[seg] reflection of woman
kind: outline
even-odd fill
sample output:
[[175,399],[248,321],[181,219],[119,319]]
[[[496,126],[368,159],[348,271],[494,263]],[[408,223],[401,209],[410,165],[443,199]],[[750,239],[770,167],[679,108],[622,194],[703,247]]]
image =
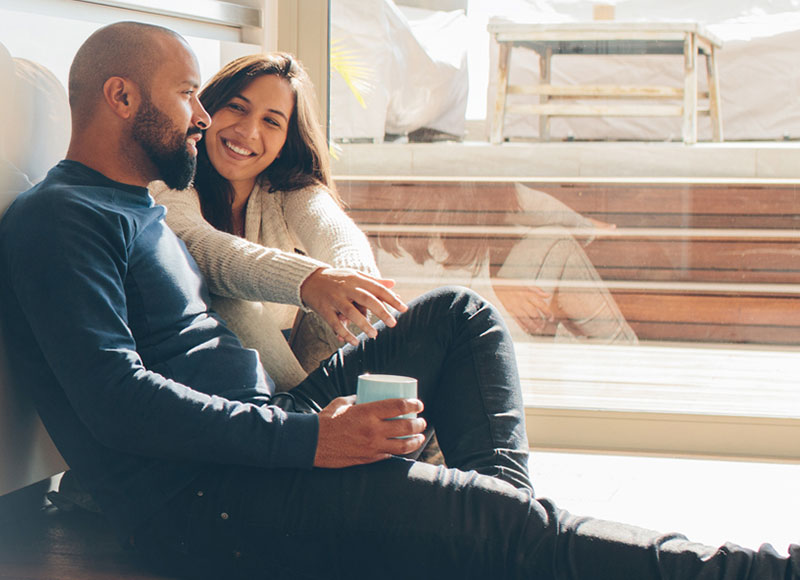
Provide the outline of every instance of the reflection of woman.
[[[213,120],[198,148],[198,165],[194,191],[171,191],[159,182],[150,186],[157,201],[168,207],[167,222],[186,244],[206,278],[213,294],[213,305],[246,345],[259,350],[264,366],[281,391],[296,385],[344,340],[356,342],[345,322],[349,320],[370,334],[375,332],[364,315],[368,309],[390,325],[393,321],[383,302],[398,309],[404,307],[389,289],[393,282],[380,279],[367,239],[342,210],[330,176],[327,143],[316,117],[311,82],[299,63],[287,54],[245,56],[226,65],[203,89],[199,98]],[[300,305],[303,309],[288,344],[286,337]]]
[[[449,277],[447,272],[460,271],[474,280],[484,277],[502,305],[525,332],[532,335],[554,335],[557,340],[584,338],[607,343],[636,343],[637,339],[579,242],[570,232],[576,229],[585,232],[614,226],[583,217],[548,194],[522,186],[492,191],[491,196],[481,196],[478,189],[465,184],[458,192],[458,211],[454,211],[452,194],[440,195],[427,191],[418,198],[407,196],[402,200],[402,208],[387,216],[391,223],[414,223],[412,213],[422,211],[435,226],[450,225],[451,220],[464,220],[467,213],[472,217],[471,226],[522,226],[530,228],[530,236],[433,234],[424,238],[416,236],[400,237],[383,234],[378,237],[378,248],[396,259],[408,254],[417,264],[427,267],[434,263],[441,269],[440,276]],[[382,271],[390,272],[393,265],[380,254]]]

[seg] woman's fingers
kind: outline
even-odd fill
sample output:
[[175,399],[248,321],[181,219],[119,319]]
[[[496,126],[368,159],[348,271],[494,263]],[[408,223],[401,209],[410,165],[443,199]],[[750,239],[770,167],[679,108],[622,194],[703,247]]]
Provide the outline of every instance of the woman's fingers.
[[301,287],[301,298],[307,306],[318,313],[331,327],[342,340],[355,344],[357,340],[347,327],[347,322],[352,323],[372,338],[377,333],[367,317],[367,312],[372,312],[388,326],[394,326],[396,321],[389,307],[402,312],[408,309],[404,302],[390,288],[395,285],[393,280],[375,278],[352,270],[325,268],[314,272],[305,280]]

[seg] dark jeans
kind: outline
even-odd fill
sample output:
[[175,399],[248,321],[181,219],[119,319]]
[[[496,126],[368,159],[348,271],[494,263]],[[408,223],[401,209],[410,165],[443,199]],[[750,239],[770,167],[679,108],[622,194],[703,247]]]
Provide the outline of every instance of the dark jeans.
[[[445,288],[416,301],[394,329],[380,330],[378,338],[340,350],[280,403],[294,398],[299,411],[325,406],[333,397],[354,393],[357,375],[367,371],[416,376],[428,423],[434,424],[449,469],[399,458],[353,468],[298,470],[213,466],[134,536],[137,547],[156,562],[184,578],[235,578],[425,578],[704,579],[792,579],[791,564],[766,547],[757,553],[730,545],[717,551],[685,540],[681,535],[666,535],[619,524],[572,516],[545,500],[534,500],[528,477],[523,411],[512,343],[496,310],[469,291]],[[794,574],[800,573],[800,561],[794,563]]]

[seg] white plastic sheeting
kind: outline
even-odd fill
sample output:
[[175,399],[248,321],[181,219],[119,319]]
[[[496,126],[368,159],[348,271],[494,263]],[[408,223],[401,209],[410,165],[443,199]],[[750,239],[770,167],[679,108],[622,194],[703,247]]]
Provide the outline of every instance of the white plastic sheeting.
[[404,13],[390,0],[336,0],[331,7],[331,43],[365,68],[370,89],[362,90],[365,106],[361,105],[341,75],[334,71],[330,78],[331,136],[336,140],[370,139],[382,143],[385,134],[407,134],[423,127],[458,136],[464,134],[468,87],[466,55],[465,15],[462,11],[436,12],[408,8]]
[[[369,139],[381,143],[385,133],[403,134],[424,127],[462,136],[465,114],[481,118],[485,94],[487,118],[491,118],[496,90],[497,48],[489,39],[485,26],[491,16],[519,22],[564,22],[592,20],[595,2],[584,0],[469,0],[468,14],[447,12],[433,13],[400,9],[390,0],[335,0],[332,5],[332,39],[342,41],[370,70],[371,89],[363,109],[339,75],[333,73],[331,80],[331,122],[333,139]],[[601,0],[614,6],[616,20],[633,22],[691,20],[702,24],[725,43],[718,56],[725,141],[800,139],[800,5],[798,0]],[[683,86],[681,56],[557,56],[553,58],[552,82],[556,84],[630,84]],[[677,117],[600,117],[580,118],[554,117],[551,122],[552,139],[570,138],[597,140],[681,140],[681,119]],[[520,48],[512,55],[511,82],[533,84],[538,80],[538,56]],[[538,138],[538,117],[508,114],[504,133],[505,137]],[[699,140],[711,140],[710,118],[701,115],[698,125]],[[700,60],[699,90],[706,90],[704,63]],[[472,77],[467,87],[466,52],[470,51]],[[468,91],[472,91],[469,112],[465,112]],[[511,95],[511,101],[525,98]]]
[[[668,3],[651,0],[617,0],[615,8],[616,20],[650,22],[684,20],[700,22],[725,43],[718,54],[724,140],[774,140],[800,138],[800,33],[800,0],[674,0]],[[634,84],[683,86],[681,56],[555,56],[551,70],[553,84]],[[551,138],[643,140],[681,140],[681,118],[630,117],[582,118],[554,117],[551,121]],[[536,4],[531,3],[524,12],[499,14],[503,19],[519,22],[564,22],[590,20],[592,2],[540,1]],[[512,84],[535,84],[538,80],[538,56],[532,51],[516,48],[512,53],[510,80]],[[507,114],[504,130],[504,137],[538,138],[538,116]],[[496,89],[497,45],[491,42],[487,114],[493,110]],[[711,140],[711,125],[708,116],[700,116],[698,126],[699,140]],[[704,58],[699,61],[699,88],[706,91]],[[509,103],[517,101],[524,97],[510,96]]]

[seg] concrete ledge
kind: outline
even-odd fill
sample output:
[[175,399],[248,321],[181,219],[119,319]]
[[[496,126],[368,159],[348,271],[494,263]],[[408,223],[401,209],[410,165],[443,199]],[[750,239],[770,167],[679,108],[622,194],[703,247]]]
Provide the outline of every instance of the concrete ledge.
[[800,175],[800,142],[784,142],[703,143],[694,145],[669,142],[580,142],[534,143],[510,142],[497,145],[475,142],[353,144],[343,144],[333,167],[335,175],[362,176],[415,176],[504,177],[617,178],[622,177],[677,178],[797,179]]

